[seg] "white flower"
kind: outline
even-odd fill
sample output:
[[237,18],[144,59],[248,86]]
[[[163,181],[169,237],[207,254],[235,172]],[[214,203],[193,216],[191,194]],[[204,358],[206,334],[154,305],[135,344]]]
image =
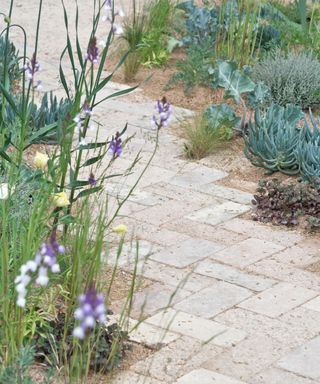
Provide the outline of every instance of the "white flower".
[[73,332],[73,335],[78,338],[80,339],[84,339],[85,335],[85,334],[84,330],[80,327],[76,327]]
[[80,308],[78,308],[75,310],[74,317],[79,320],[83,319],[84,315],[83,310]]
[[87,316],[84,321],[84,324],[88,327],[93,328],[95,325],[95,320],[93,316]]
[[33,260],[29,260],[26,264],[27,267],[29,271],[35,272],[38,266],[37,262]]
[[24,308],[26,303],[26,301],[24,297],[23,296],[19,296],[17,300],[17,306]]
[[119,9],[117,13],[120,17],[124,17],[125,15],[122,9]]
[[59,264],[55,263],[57,264],[52,265],[51,269],[52,273],[58,273],[60,272],[60,268]]
[[40,267],[39,270],[39,274],[37,280],[36,278],[36,283],[40,285],[41,286],[46,286],[48,284],[49,280],[48,276],[47,275],[47,268],[43,267]]

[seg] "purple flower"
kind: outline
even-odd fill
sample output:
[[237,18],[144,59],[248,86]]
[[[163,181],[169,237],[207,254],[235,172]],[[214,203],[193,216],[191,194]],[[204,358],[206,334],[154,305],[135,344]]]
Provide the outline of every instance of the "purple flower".
[[89,330],[94,328],[97,322],[103,324],[106,320],[106,308],[105,308],[103,296],[96,291],[93,284],[91,284],[85,293],[79,296],[78,300],[79,306],[76,310],[74,314],[75,319],[79,320],[79,324],[74,330],[73,335],[80,339],[84,339],[88,331]]
[[33,81],[35,73],[39,71],[40,71],[40,65],[38,61],[37,62],[35,52],[30,60],[27,65],[26,63],[24,66],[25,72],[26,70],[27,78],[31,81]]
[[94,176],[92,172],[91,171],[88,181],[91,186],[96,186],[97,182],[97,181]]
[[97,64],[98,62],[99,54],[99,50],[97,46],[97,41],[96,37],[93,37],[90,41],[88,48],[87,53],[85,56],[85,59],[91,61],[92,64]]
[[113,135],[109,145],[109,150],[113,158],[119,157],[122,153],[122,140],[121,140],[119,132],[118,131],[114,137]]
[[152,119],[151,121],[153,126],[155,126],[158,130],[159,128],[168,126],[172,116],[172,108],[171,103],[167,101],[166,97],[161,98],[163,99],[157,101],[155,105],[155,108],[157,115],[153,115]]
[[36,254],[34,260],[30,260],[26,263],[21,266],[20,271],[20,275],[15,279],[16,289],[18,296],[17,301],[17,305],[21,307],[25,307],[26,299],[27,287],[30,282],[32,278],[31,273],[39,273],[36,279],[36,283],[42,286],[46,286],[49,280],[48,275],[49,267],[52,273],[60,273],[60,268],[57,262],[57,254],[62,254],[66,251],[63,246],[58,244],[54,233],[52,233],[48,241],[42,244],[39,251]]

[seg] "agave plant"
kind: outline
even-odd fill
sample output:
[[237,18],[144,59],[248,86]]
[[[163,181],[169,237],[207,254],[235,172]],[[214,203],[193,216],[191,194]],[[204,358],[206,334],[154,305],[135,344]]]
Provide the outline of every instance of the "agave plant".
[[304,178],[309,179],[320,178],[320,120],[316,121],[311,112],[310,113],[311,128],[307,120],[305,117],[304,131],[304,135],[303,140],[299,141],[297,148],[295,152],[300,171]]
[[263,115],[257,108],[254,114],[254,122],[251,117],[248,124],[248,133],[244,135],[245,147],[245,155],[254,165],[265,168],[271,172],[279,171],[286,174],[291,175],[299,173],[299,167],[295,153],[295,151],[302,136],[302,130],[298,128],[298,123],[304,115],[299,107],[293,105],[289,105],[282,107],[276,104],[272,104]]

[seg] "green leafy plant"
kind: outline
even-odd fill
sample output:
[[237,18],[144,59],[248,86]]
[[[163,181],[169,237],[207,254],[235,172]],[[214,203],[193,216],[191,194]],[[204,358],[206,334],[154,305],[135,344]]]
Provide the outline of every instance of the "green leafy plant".
[[21,348],[17,357],[13,364],[3,369],[0,373],[0,382],[10,384],[34,384],[33,380],[28,373],[29,368],[30,368],[34,361],[34,350],[31,348]]
[[255,89],[255,83],[242,71],[238,69],[235,62],[231,62],[219,61],[216,71],[217,86],[224,88],[225,92],[225,98],[231,98],[238,103],[242,101],[242,94],[246,93],[251,92]]
[[261,180],[253,201],[255,208],[252,216],[254,220],[265,222],[269,222],[277,225],[294,226],[299,224],[299,217],[306,217],[309,230],[320,230],[320,185],[319,180],[311,183],[307,182],[292,182],[288,183],[282,182],[276,179],[270,180]]
[[[68,113],[70,113],[72,108],[72,104],[69,99],[60,98],[60,100],[50,92],[49,94],[45,93],[41,99],[39,106],[31,100],[27,108],[29,117],[28,124],[29,128],[27,134],[28,138],[40,131],[41,128],[60,122],[57,127],[56,132],[50,132],[45,135],[43,135],[33,142],[45,142],[58,143],[58,136],[63,134],[59,130],[59,126],[61,126],[61,122],[65,120]],[[7,104],[6,108],[7,124],[11,124],[14,128],[15,124],[16,114],[13,105]],[[21,99],[17,101],[18,110],[22,111],[23,105],[23,100]]]
[[253,71],[253,80],[260,81],[270,88],[273,101],[283,106],[290,103],[299,106],[304,109],[318,104],[320,100],[320,62],[314,58],[311,54],[290,52],[286,54],[277,50],[276,52],[270,53],[254,66]]
[[183,124],[184,134],[187,141],[184,145],[186,156],[190,158],[200,159],[213,153],[220,148],[224,146],[227,141],[231,140],[234,134],[234,129],[241,119],[236,116],[234,111],[228,104],[221,104],[219,105],[212,105],[205,109],[203,113],[197,115],[187,122]]
[[181,81],[184,85],[184,90],[186,94],[190,94],[191,90],[197,85],[209,85],[214,83],[214,72],[210,70],[212,69],[213,57],[213,52],[210,46],[210,42],[207,48],[193,44],[187,48],[187,57],[183,60],[178,60],[176,64],[178,72],[173,75],[167,85],[168,89],[177,83]]
[[234,109],[227,104],[223,103],[218,105],[212,105],[206,108],[204,112],[204,116],[206,117],[208,124],[208,129],[211,131],[216,131],[221,140],[230,140],[233,136],[235,127],[240,123],[240,118],[236,115]]
[[304,117],[299,107],[291,105],[284,107],[274,104],[264,113],[257,109],[254,113],[254,122],[251,118],[248,123],[248,132],[244,135],[245,147],[245,155],[254,165],[265,168],[271,172],[279,171],[291,175],[299,173],[299,168],[295,154],[295,150],[302,136],[302,130],[298,128],[298,122]]
[[[3,34],[0,38],[0,82],[4,82],[4,78],[5,66],[6,66],[6,70],[8,74],[10,84],[12,85],[15,81],[21,79],[21,71],[19,68],[19,59],[18,52],[14,44],[10,42],[6,45],[6,40]],[[4,62],[6,59],[6,64]],[[1,91],[0,94],[1,96]]]

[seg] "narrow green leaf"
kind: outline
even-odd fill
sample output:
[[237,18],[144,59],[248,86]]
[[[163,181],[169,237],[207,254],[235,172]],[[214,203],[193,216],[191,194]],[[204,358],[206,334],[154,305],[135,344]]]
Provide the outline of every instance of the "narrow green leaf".
[[85,161],[80,167],[81,168],[91,165],[95,163],[104,158],[104,157],[106,153],[105,151],[103,154],[95,157],[93,157]]
[[139,87],[139,85],[132,87],[127,89],[116,92],[104,98],[96,103],[95,103],[93,107],[95,107],[104,101],[108,99],[109,99],[120,96],[127,94],[133,91]]
[[88,189],[81,191],[73,201],[73,202],[79,199],[80,198],[84,198],[82,197],[88,196],[97,192],[101,190],[102,188],[102,186],[97,186],[99,187],[96,187]]

